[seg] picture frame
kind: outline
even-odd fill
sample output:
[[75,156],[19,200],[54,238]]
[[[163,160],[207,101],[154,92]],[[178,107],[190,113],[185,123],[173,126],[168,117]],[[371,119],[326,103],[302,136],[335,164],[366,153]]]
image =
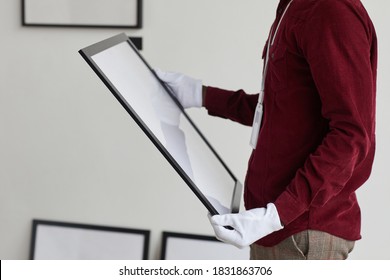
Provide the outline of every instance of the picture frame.
[[[186,112],[169,87],[162,81],[158,77],[154,70],[141,55],[126,34],[121,33],[81,49],[79,52],[83,58],[145,134],[208,210],[211,215],[233,213],[239,212],[242,190],[242,185]],[[175,196],[169,195],[173,201]]]
[[162,245],[160,257],[161,260],[249,260],[250,255],[249,246],[243,249],[239,249],[229,244],[224,243],[218,240],[213,236],[206,235],[192,234],[174,232],[164,231],[162,234]]
[[150,230],[144,230],[127,228],[65,222],[34,219],[32,222],[30,253],[30,260],[123,260],[148,260],[148,255],[150,234]]
[[21,6],[22,8],[22,26],[29,26],[52,27],[74,27],[97,28],[130,28],[137,29],[142,28],[142,0],[22,0]]

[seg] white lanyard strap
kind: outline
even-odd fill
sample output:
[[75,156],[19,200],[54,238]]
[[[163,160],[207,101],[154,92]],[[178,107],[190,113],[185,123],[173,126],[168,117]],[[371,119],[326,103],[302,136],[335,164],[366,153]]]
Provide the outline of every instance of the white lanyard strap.
[[268,69],[270,48],[273,45],[281,23],[285,15],[293,0],[291,0],[286,7],[276,27],[275,31],[273,31],[274,27],[272,26],[270,34],[268,40],[267,48],[263,72],[261,86],[261,90],[259,94],[258,104],[257,104],[254,116],[251,138],[250,139],[250,144],[253,149],[255,149],[257,144],[263,113],[263,106],[265,86],[265,82]]
[[[259,101],[257,101],[261,104],[263,104],[264,98],[265,82],[268,69],[269,59],[269,54],[271,46],[273,45],[277,34],[281,23],[288,9],[293,1],[294,0],[291,0],[286,7],[281,17],[275,30],[274,32],[273,29],[273,25],[268,39],[268,41],[266,54],[264,68],[262,78],[261,86],[261,90],[259,96]],[[272,35],[273,32],[273,37]]]

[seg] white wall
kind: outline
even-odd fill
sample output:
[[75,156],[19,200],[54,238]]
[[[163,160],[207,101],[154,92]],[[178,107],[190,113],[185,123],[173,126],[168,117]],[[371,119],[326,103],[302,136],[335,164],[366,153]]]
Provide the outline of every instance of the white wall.
[[[205,209],[143,134],[82,59],[77,52],[81,48],[124,31],[112,29],[33,28],[22,27],[20,21],[21,1],[2,0],[0,7],[0,51],[0,259],[28,259],[31,224],[33,218],[147,229],[152,231],[150,258],[158,258],[162,230],[202,234],[212,234],[206,215]],[[129,36],[142,36],[144,40],[143,54],[151,65],[167,70],[179,71],[203,79],[204,83],[232,89],[243,88],[249,92],[256,92],[259,87],[261,68],[260,52],[273,17],[277,1],[239,0],[144,0],[144,27],[140,30],[124,30]],[[385,104],[390,104],[388,70],[390,64],[389,55],[382,51],[390,48],[385,31],[389,23],[385,13],[390,7],[388,1],[381,0],[364,1],[376,25],[381,46],[378,87],[378,151],[371,180],[358,192],[363,214],[363,239],[357,243],[351,259],[389,259],[390,253],[382,247],[390,242],[389,195],[390,176],[386,165],[389,154],[390,130],[387,121],[389,117]],[[250,130],[229,121],[208,117],[204,109],[190,112],[198,125],[239,178],[243,180],[250,150],[248,143]]]

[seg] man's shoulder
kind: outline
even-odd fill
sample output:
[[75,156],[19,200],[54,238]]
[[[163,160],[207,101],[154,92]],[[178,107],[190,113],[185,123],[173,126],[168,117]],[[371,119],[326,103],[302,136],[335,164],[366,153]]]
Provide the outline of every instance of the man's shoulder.
[[336,15],[355,10],[365,10],[360,0],[293,0],[293,6],[295,6],[295,10],[302,16],[300,17],[306,18],[315,14],[319,15],[324,14],[332,14]]
[[291,7],[292,12],[290,16],[299,18],[305,21],[309,21],[312,19],[319,20],[323,20],[327,22],[336,22],[345,19],[345,17],[349,15],[355,17],[357,16],[362,17],[368,17],[368,16],[360,0],[293,0]]

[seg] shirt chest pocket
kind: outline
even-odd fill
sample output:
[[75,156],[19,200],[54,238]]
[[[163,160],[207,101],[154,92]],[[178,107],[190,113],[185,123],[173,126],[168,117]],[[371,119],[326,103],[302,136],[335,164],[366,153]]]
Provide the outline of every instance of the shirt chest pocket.
[[267,83],[269,83],[270,89],[273,91],[280,91],[286,89],[287,85],[287,47],[276,46],[271,48],[269,56],[269,61],[267,77]]

